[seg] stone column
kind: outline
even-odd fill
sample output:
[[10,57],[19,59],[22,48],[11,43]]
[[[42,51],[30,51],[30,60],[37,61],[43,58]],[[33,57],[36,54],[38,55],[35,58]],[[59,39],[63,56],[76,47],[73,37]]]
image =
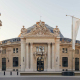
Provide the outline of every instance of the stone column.
[[54,43],[52,43],[52,68],[54,71],[54,59],[55,61],[54,56]]
[[33,47],[33,43],[30,43],[30,70],[33,71],[33,53],[32,49]]
[[50,69],[50,43],[48,43],[48,56],[47,54],[48,58],[48,72]]
[[26,67],[25,71],[28,71],[29,69],[29,43],[26,43]]
[[25,71],[25,59],[26,47],[26,43],[25,45],[26,41],[24,38],[21,38],[21,71]]

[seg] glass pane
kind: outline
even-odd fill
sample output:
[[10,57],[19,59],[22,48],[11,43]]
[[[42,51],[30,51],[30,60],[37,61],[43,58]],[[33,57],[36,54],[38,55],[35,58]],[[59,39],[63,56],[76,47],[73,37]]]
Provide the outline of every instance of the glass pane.
[[38,52],[38,47],[36,47],[36,51]]
[[44,46],[43,48],[43,53],[44,51]]
[[39,46],[39,52],[41,52],[41,46]]
[[63,57],[62,60],[62,66],[64,67],[68,67],[68,57]]
[[13,57],[13,67],[18,67],[18,57]]
[[13,53],[15,53],[15,48],[13,48]]
[[18,53],[18,48],[16,48],[16,53]]

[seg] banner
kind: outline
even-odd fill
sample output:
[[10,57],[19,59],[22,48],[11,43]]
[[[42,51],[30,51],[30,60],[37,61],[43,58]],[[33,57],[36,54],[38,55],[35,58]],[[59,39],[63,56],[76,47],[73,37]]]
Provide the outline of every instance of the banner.
[[75,49],[75,43],[78,31],[80,24],[80,20],[79,19],[73,18],[73,29],[72,38],[73,40],[72,45],[72,49],[76,50]]

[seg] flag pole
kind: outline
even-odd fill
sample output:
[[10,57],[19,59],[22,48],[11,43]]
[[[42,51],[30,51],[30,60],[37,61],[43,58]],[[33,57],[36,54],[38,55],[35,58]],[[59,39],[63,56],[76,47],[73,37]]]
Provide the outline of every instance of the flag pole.
[[65,15],[68,16],[72,17],[72,26],[71,30],[72,34],[71,32],[72,36],[71,34],[72,40],[72,72],[73,70],[73,20],[74,16],[69,15]]
[[73,46],[73,17],[75,16],[72,16],[72,72],[73,70],[73,58],[74,60],[73,55],[73,49],[74,51]]
[[[2,25],[2,21],[0,19],[0,28]],[[1,12],[0,15],[1,17]]]
[[79,19],[80,21],[80,19],[70,15],[65,15],[68,16],[72,17],[72,30],[71,28],[72,32],[72,72],[73,70],[73,61],[74,57],[73,52],[74,54],[73,43],[73,18]]

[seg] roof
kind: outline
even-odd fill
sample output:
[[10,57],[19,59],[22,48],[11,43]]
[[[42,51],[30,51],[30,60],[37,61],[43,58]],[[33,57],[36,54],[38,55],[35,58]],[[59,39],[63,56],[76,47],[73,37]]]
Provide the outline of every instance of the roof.
[[[45,26],[49,29],[51,33],[55,33],[53,31],[54,28],[49,26],[50,25],[45,24]],[[32,26],[28,28],[27,29],[27,33],[28,33],[34,28],[36,24]],[[60,38],[64,38],[64,37],[60,31]]]
[[[60,41],[64,40],[66,42],[71,42],[73,40],[69,38],[60,38]],[[78,40],[76,40],[75,43],[79,43],[80,45],[80,41]]]
[[[2,43],[7,43],[7,41],[13,42],[20,41],[22,40],[18,37],[16,38],[9,39],[7,40],[3,40]],[[64,40],[65,41],[71,42],[72,40],[68,38],[65,38],[60,31],[60,41]],[[54,28],[46,24],[45,25],[50,31],[50,32],[54,33],[53,30]],[[27,29],[27,33],[28,33],[34,28],[36,24],[32,26],[28,28]],[[77,41],[75,42],[80,44],[80,41],[79,40],[75,40]]]
[[18,37],[16,38],[15,38],[4,40],[3,39],[2,44],[5,43],[7,43],[7,41],[14,42],[20,41],[22,40]]

